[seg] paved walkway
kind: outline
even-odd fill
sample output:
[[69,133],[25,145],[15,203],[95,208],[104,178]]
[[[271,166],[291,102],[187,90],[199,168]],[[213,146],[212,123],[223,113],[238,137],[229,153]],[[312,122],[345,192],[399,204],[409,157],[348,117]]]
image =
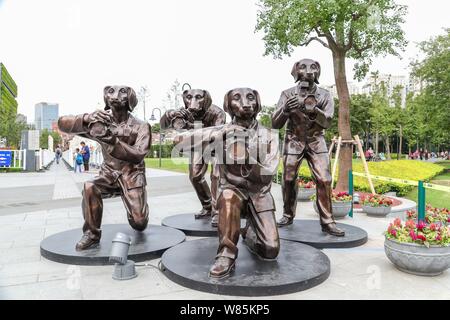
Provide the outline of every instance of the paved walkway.
[[[37,205],[30,204],[16,207],[0,207],[0,299],[222,299],[239,298],[204,293],[182,287],[169,280],[154,267],[138,267],[138,278],[127,281],[116,281],[111,278],[112,266],[73,266],[48,261],[40,256],[39,245],[41,240],[54,233],[83,226],[79,191],[83,181],[91,178],[93,174],[75,174],[54,166],[51,170],[44,173],[0,174],[0,195],[3,201],[11,201],[9,197],[5,197],[5,192],[11,188],[20,193],[15,197],[24,203],[33,198]],[[383,247],[384,240],[383,232],[392,218],[372,218],[356,212],[353,219],[347,217],[343,222],[363,228],[369,233],[369,241],[361,247],[341,250],[335,249],[323,250],[331,260],[331,275],[324,283],[307,291],[286,295],[264,298],[275,299],[450,299],[450,269],[440,276],[428,278],[415,276],[398,271],[386,258]],[[196,212],[200,207],[186,175],[163,171],[148,170],[149,186],[150,224],[159,224],[164,217],[185,212]],[[103,223],[127,223],[124,209],[120,199],[109,199],[105,201]],[[60,182],[64,179],[72,190],[78,187],[78,197],[53,200],[56,184]],[[297,218],[318,219],[313,209],[311,202],[299,202]],[[274,184],[273,193],[277,208],[282,208],[281,188]],[[42,189],[40,197],[46,196],[46,200],[37,199],[38,189]],[[159,258],[147,262],[152,265],[157,265]],[[76,195],[73,190],[67,196]]]

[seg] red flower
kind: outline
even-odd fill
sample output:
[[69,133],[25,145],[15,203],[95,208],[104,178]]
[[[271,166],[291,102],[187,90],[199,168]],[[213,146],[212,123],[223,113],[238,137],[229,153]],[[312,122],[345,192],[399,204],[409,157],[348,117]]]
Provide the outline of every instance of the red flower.
[[417,237],[417,239],[425,242],[426,241],[426,237],[422,234],[418,234]]
[[391,229],[389,233],[395,237],[397,236],[397,230],[393,229]]
[[415,230],[410,230],[410,233],[409,234],[413,241],[416,241],[417,240],[417,236],[414,231]]
[[429,225],[430,230],[433,231],[437,230],[437,228],[436,224],[433,223]]
[[400,218],[396,218],[394,221],[394,225],[397,227],[401,227],[402,225],[401,219]]
[[415,221],[413,220],[409,220],[405,223],[405,227],[408,229],[415,229],[416,225]]
[[441,235],[439,234],[438,234],[435,239],[437,241],[441,241],[442,239]]

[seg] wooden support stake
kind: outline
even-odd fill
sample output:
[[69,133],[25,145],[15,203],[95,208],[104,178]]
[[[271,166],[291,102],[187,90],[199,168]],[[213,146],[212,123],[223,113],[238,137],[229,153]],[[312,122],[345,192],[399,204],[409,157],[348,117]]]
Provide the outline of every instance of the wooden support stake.
[[368,179],[369,184],[372,194],[376,194],[375,191],[370,175],[363,148],[361,144],[361,142],[358,135],[355,135],[354,137],[356,141],[356,142],[361,158],[365,172],[366,175]]
[[333,187],[335,178],[335,176],[337,165],[339,158],[340,151],[342,138],[339,136],[337,144],[337,147],[335,161],[333,165],[332,176],[332,181],[331,185],[333,189]]

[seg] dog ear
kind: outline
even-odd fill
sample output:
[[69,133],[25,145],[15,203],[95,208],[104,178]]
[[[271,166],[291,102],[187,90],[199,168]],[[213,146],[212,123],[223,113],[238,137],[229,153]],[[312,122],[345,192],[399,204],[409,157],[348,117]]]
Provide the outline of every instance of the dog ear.
[[298,82],[299,81],[298,66],[300,62],[298,62],[300,61],[296,62],[292,68],[291,73],[291,74],[294,78],[295,82]]
[[182,94],[183,102],[185,106],[186,110],[188,107],[188,105],[187,98],[186,98],[190,90],[191,89],[188,89],[184,90]]
[[210,94],[207,90],[203,90],[204,94],[204,109],[206,109],[210,107],[212,103],[212,99]]
[[110,109],[110,105],[109,107],[106,97],[106,95],[108,91],[112,86],[106,86],[103,91],[104,97],[104,101],[105,105],[104,109],[105,111]]
[[262,108],[260,96],[257,90],[252,90],[256,98],[257,106],[257,110],[255,116],[260,112]]
[[231,101],[230,96],[233,90],[230,90],[225,94],[223,107],[225,112],[228,113],[233,119],[233,114],[232,114],[230,106]]
[[316,84],[319,84],[319,79],[321,72],[321,67],[319,62],[317,61],[315,61],[315,63],[318,67],[318,71],[316,75],[314,80]]
[[130,112],[132,112],[136,106],[138,102],[137,96],[133,88],[129,87],[125,87],[127,88],[128,102],[128,107]]

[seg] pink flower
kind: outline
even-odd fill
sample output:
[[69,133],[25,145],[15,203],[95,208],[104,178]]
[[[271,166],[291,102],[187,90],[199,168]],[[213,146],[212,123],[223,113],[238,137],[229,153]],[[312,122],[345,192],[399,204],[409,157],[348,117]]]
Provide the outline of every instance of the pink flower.
[[426,226],[426,223],[422,221],[419,221],[417,225],[417,229],[419,230],[423,230]]
[[413,241],[416,241],[417,240],[417,236],[414,231],[415,230],[410,230],[410,233],[409,234]]
[[402,226],[402,222],[401,222],[400,218],[396,218],[394,221],[394,225],[397,227],[401,227]]
[[408,229],[415,229],[416,225],[415,221],[413,220],[409,220],[405,223],[405,227]]
[[431,231],[436,231],[437,229],[437,228],[436,224],[432,223],[431,223],[429,227]]
[[441,241],[442,239],[441,235],[439,234],[438,234],[435,239],[437,241]]

